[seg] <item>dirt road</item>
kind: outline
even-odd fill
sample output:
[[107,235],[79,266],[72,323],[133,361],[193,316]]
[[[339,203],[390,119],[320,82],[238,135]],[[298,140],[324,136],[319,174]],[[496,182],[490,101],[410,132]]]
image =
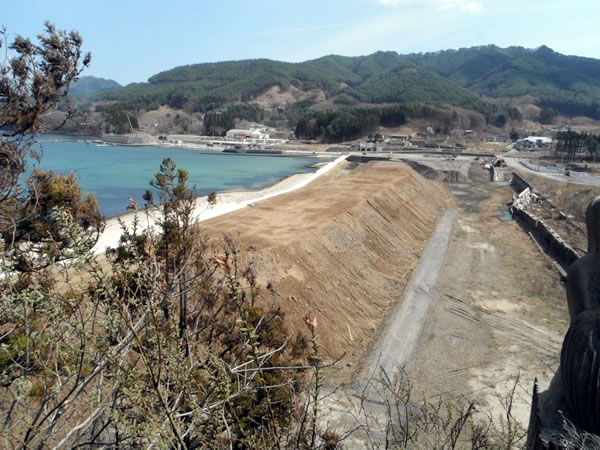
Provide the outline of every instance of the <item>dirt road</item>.
[[[453,214],[446,215],[430,243],[433,252],[425,251],[397,311],[397,317],[388,319],[366,362],[355,374],[345,390],[338,391],[324,402],[323,410],[330,425],[339,429],[352,429],[365,422],[365,412],[385,424],[384,412],[377,389],[365,384],[366,379],[379,375],[379,366],[383,367],[391,378],[395,362],[404,363],[413,386],[411,400],[477,401],[479,415],[491,419],[499,427],[506,416],[505,401],[516,378],[520,378],[513,401],[512,415],[523,427],[527,427],[534,377],[538,378],[542,387],[549,382],[558,364],[561,343],[569,322],[564,289],[550,261],[546,259],[516,222],[501,220],[513,192],[507,183],[491,183],[488,172],[480,165],[473,162],[468,173],[470,183],[448,185],[460,202],[454,222],[445,223]],[[356,432],[348,444],[350,448],[364,448],[366,437]],[[440,238],[448,239],[443,243],[435,242]]]
[[460,202],[460,211],[452,231],[430,309],[417,347],[415,360],[410,370],[418,392],[427,397],[446,396],[462,396],[478,400],[487,412],[499,417],[503,412],[500,400],[506,395],[514,378],[521,377],[513,412],[521,423],[527,424],[533,379],[537,376],[543,384],[548,381],[557,365],[563,336],[568,326],[568,318],[564,288],[550,262],[542,255],[528,236],[516,222],[500,220],[513,191],[506,184],[489,182],[488,175],[480,165],[472,164],[470,174],[471,184],[451,187]]
[[376,351],[372,352],[365,365],[362,377],[366,379],[370,375],[382,370],[390,375],[396,367],[408,365],[413,356],[423,328],[426,317],[432,302],[432,296],[436,290],[438,274],[445,256],[450,233],[457,215],[457,209],[449,209],[441,218],[433,235],[429,241],[406,289],[402,301],[391,315],[391,319],[385,325],[385,331],[375,346]]
[[[504,155],[504,160],[508,166],[520,172],[524,172],[528,174],[554,181],[565,183],[577,184],[578,185],[600,187],[600,177],[581,172],[571,171],[569,176],[565,175],[563,170],[552,167],[539,166],[532,164],[523,158],[509,157],[511,156]],[[533,166],[536,170],[532,170]]]

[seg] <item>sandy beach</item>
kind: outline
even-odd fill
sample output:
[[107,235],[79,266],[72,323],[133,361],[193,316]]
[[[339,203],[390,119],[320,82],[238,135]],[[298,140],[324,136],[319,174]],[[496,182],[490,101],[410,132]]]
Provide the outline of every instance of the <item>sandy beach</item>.
[[[251,206],[258,202],[296,190],[310,183],[322,175],[328,172],[346,159],[348,155],[342,155],[312,173],[293,175],[267,188],[257,191],[240,191],[217,193],[217,204],[213,206],[209,205],[206,196],[200,197],[196,200],[195,215],[196,221],[200,222]],[[101,254],[109,247],[117,247],[122,231],[122,224],[130,230],[133,225],[136,214],[131,212],[107,220],[104,230],[93,249],[94,254]],[[157,221],[153,214],[146,214],[142,211],[137,214],[139,225],[143,230],[154,227]]]

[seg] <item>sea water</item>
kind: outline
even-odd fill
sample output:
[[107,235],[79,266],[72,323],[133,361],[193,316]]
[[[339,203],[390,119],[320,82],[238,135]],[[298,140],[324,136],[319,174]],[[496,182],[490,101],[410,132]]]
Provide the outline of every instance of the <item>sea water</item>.
[[144,204],[143,195],[150,187],[149,183],[157,172],[162,161],[168,157],[172,158],[179,167],[189,172],[189,186],[195,186],[198,197],[214,191],[219,192],[231,190],[259,189],[269,186],[290,175],[315,171],[310,166],[319,160],[313,158],[216,153],[192,150],[146,146],[97,146],[94,142],[82,140],[65,142],[59,140],[72,140],[72,137],[44,135],[38,139],[42,147],[42,158],[40,163],[31,162],[28,172],[33,168],[39,168],[63,174],[74,172],[83,191],[93,193],[98,200],[100,209],[104,215],[108,217],[124,213],[129,203],[128,197],[134,198],[140,207]]

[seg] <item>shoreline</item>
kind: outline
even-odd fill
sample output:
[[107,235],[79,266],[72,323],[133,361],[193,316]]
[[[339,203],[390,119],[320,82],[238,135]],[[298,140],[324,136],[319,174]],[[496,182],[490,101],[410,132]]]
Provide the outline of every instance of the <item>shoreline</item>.
[[[321,158],[333,158],[342,154],[341,152],[328,152],[318,148],[318,143],[314,149],[308,144],[296,144],[292,146],[295,148],[285,148],[293,145],[291,144],[269,144],[279,148],[273,148],[265,149],[264,153],[254,151],[249,153],[245,152],[224,152],[225,148],[219,145],[216,147],[210,147],[206,144],[202,143],[192,142],[172,143],[155,140],[146,142],[134,143],[116,143],[103,140],[102,137],[97,137],[86,135],[57,135],[49,134],[45,136],[62,136],[69,137],[64,141],[79,141],[97,144],[101,142],[101,146],[145,147],[145,146],[158,148],[188,150],[199,151],[209,153],[217,153],[225,155],[231,154],[281,157],[292,156],[309,156]],[[230,144],[236,145],[241,143],[233,140]],[[281,153],[272,152],[273,150],[280,151]],[[307,149],[300,149],[303,145]],[[61,141],[53,139],[49,141]],[[44,136],[43,134],[38,137]]]
[[[208,205],[207,196],[197,197],[194,210],[195,224],[204,221],[248,207],[252,207],[255,203],[296,190],[307,185],[322,175],[328,172],[346,159],[348,155],[344,154],[329,162],[312,173],[297,174],[289,176],[270,186],[257,191],[235,191],[217,192],[217,203],[213,206]],[[93,254],[97,255],[105,252],[107,247],[117,247],[122,231],[119,221],[130,230],[137,214],[138,224],[142,231],[156,226],[156,216],[150,211],[141,210],[137,212],[130,212],[107,219],[104,230],[92,250]]]
[[[221,198],[230,194],[256,194],[268,190],[293,177],[304,175],[311,175],[315,172],[307,172],[303,173],[296,173],[282,177],[274,181],[269,181],[272,183],[259,188],[248,187],[248,188],[241,187],[228,190],[219,191],[215,191],[218,197]],[[317,170],[327,165],[330,161],[320,161],[306,166],[307,168]],[[117,219],[134,213],[132,212],[127,211],[108,216],[103,216],[107,220]],[[197,200],[202,199],[207,197],[207,195],[200,195],[194,198]],[[143,208],[138,211],[144,211]]]

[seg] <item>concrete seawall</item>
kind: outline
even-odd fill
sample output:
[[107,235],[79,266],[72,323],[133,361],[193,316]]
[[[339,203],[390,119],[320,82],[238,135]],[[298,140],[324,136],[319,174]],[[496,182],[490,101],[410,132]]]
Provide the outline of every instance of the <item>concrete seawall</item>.
[[513,213],[514,217],[521,221],[534,231],[537,235],[556,255],[561,261],[568,266],[581,256],[570,246],[549,226],[541,219],[533,214],[519,207],[513,207]]
[[[545,244],[556,257],[560,263],[567,267],[581,256],[568,244],[547,224],[540,218],[534,214],[526,210],[525,205],[519,201],[514,201],[512,209],[513,211],[513,216],[533,232],[541,243]],[[524,179],[516,173],[513,172],[512,177],[511,184],[518,193],[533,192],[533,187]]]
[[507,181],[508,175],[504,169],[500,167],[496,167],[492,166],[492,181],[498,182],[502,182]]
[[512,173],[511,185],[515,188],[515,190],[519,193],[528,188],[531,190],[533,190],[530,184],[519,175],[517,173],[513,172]]

